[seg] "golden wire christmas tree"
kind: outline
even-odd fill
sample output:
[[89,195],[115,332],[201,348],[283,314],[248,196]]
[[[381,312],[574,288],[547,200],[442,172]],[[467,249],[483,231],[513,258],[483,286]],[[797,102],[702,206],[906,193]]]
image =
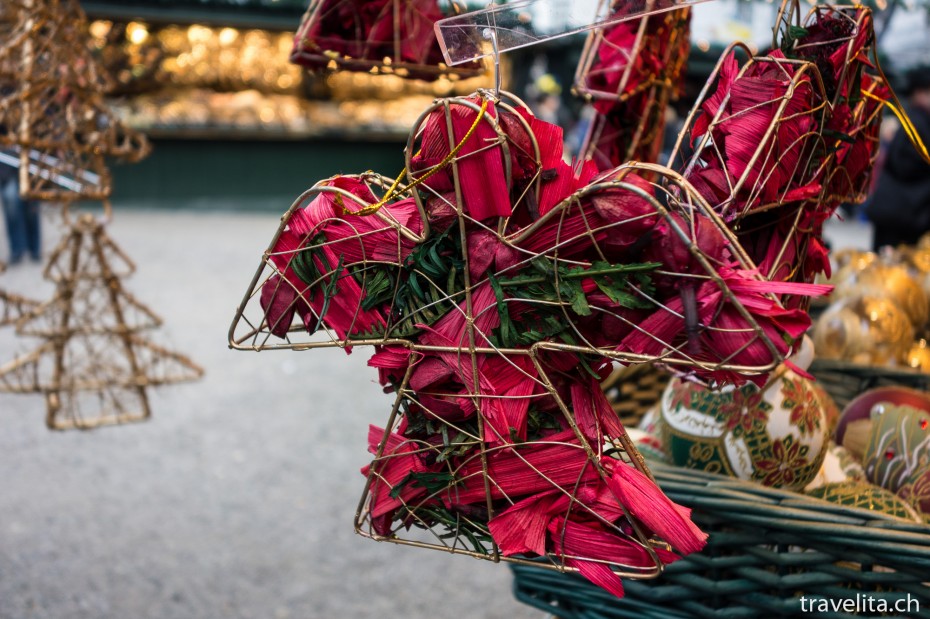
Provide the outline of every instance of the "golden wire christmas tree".
[[0,391],[16,393],[44,393],[47,406],[46,424],[53,429],[89,428],[146,419],[151,415],[146,391],[147,387],[196,379],[204,372],[188,358],[151,343],[140,335],[142,331],[160,326],[161,319],[124,289],[121,280],[134,272],[134,264],[106,234],[103,223],[86,213],[78,218],[52,254],[44,276],[56,284],[56,293],[17,322],[17,334],[44,339],[36,349],[0,367]]
[[115,116],[103,99],[108,83],[99,71],[89,49],[86,17],[77,0],[4,0],[0,9],[0,145],[6,146],[19,159],[21,192],[24,197],[46,200],[103,199],[110,195],[110,176],[103,157],[110,156],[136,161],[148,154],[149,146],[145,136],[125,127]]
[[[13,293],[0,289],[0,327],[8,326],[15,323],[39,304],[38,302]],[[0,262],[0,273],[5,272],[7,264]]]

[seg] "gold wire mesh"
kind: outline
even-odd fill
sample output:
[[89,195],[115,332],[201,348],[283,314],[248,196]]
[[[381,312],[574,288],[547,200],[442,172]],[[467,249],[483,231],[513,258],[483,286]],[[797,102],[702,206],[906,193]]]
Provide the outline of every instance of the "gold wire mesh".
[[[683,176],[699,187],[720,215],[728,221],[738,220],[750,214],[776,208],[781,210],[799,199],[788,193],[792,189],[815,185],[817,180],[817,157],[825,150],[819,129],[824,126],[827,109],[819,73],[814,65],[801,61],[772,56],[752,57],[740,67],[734,50],[745,46],[735,44],[729,46],[709,78],[697,102],[690,112],[670,158],[669,167],[682,170]],[[737,126],[744,130],[745,139],[736,144],[731,131]],[[715,85],[718,89],[708,97],[709,90]],[[688,145],[693,145],[693,153],[688,156]],[[732,102],[734,94],[742,98]]]
[[0,144],[11,148],[20,159],[20,192],[25,197],[45,200],[104,199],[110,194],[110,177],[104,161],[105,155],[136,161],[148,154],[149,146],[144,136],[125,127],[102,100],[107,84],[98,72],[87,43],[87,20],[77,0],[5,0],[0,11],[0,123],[6,129],[0,136]]
[[[10,326],[20,319],[20,318],[34,309],[39,303],[31,299],[0,289],[0,327]],[[7,267],[6,263],[0,261],[0,274],[4,273]]]
[[[377,347],[371,362],[396,398],[386,428],[371,428],[368,445],[374,456],[356,519],[356,529],[367,537],[495,560],[524,561],[524,556],[503,556],[490,531],[494,518],[538,491],[568,502],[564,519],[553,524],[545,554],[554,569],[574,569],[576,559],[608,563],[619,575],[656,576],[662,564],[650,535],[611,498],[614,510],[605,515],[601,501],[614,471],[626,461],[648,477],[648,471],[598,385],[614,359],[624,363],[659,362],[706,377],[767,373],[781,361],[789,346],[774,341],[729,286],[728,269],[738,268],[755,285],[764,285],[729,229],[681,175],[655,164],[631,163],[594,179],[561,163],[561,141],[551,125],[536,120],[516,98],[479,93],[476,97],[439,100],[422,114],[407,142],[405,173],[395,182],[372,172],[323,180],[295,200],[268,247],[229,329],[230,347],[244,350]],[[575,555],[559,544],[571,537],[580,521],[635,548],[644,560],[639,563]],[[756,299],[777,309],[775,298],[765,293]],[[658,319],[665,335],[650,330]]]
[[[571,258],[572,244],[591,243],[596,256],[611,254],[609,235],[622,238],[636,230],[638,252],[652,239],[637,236],[659,220],[667,224],[672,250],[687,253],[690,272],[657,271],[665,279],[664,294],[677,295],[680,289],[710,285],[730,304],[734,312],[747,319],[743,343],[760,343],[772,352],[771,361],[758,365],[733,363],[736,354],[716,353],[711,345],[686,341],[684,310],[662,304],[662,300],[632,286],[631,292],[678,321],[678,340],[652,342],[661,352],[641,354],[604,346],[574,326],[575,345],[543,340],[533,345],[546,350],[593,351],[624,363],[659,361],[677,367],[755,373],[773,370],[781,356],[716,271],[722,257],[705,254],[698,237],[706,233],[727,246],[727,256],[749,272],[755,267],[717,215],[681,176],[656,164],[635,163],[620,167],[613,174],[577,191],[541,217],[538,209],[545,170],[538,166],[540,148],[523,117],[504,102],[498,106],[502,122],[485,113],[481,123],[488,129],[473,152],[455,158],[439,180],[428,182],[417,191],[397,194],[404,206],[403,221],[388,208],[377,211],[375,229],[357,228],[351,213],[326,218],[296,236],[290,226],[292,218],[306,211],[322,193],[351,212],[371,204],[328,178],[301,195],[285,214],[230,328],[230,344],[235,348],[251,350],[394,344],[405,345],[417,322],[437,318],[464,299],[468,290],[488,281],[470,282],[461,290],[450,289],[446,281],[431,280],[427,273],[418,272],[429,303],[409,305],[390,297],[376,329],[361,305],[347,312],[352,326],[337,332],[320,316],[317,292],[330,281],[334,271],[359,282],[359,296],[370,284],[370,271],[383,265],[406,277],[404,262],[413,248],[427,240],[437,220],[447,227],[458,216],[466,230],[474,228],[517,255],[514,264],[493,275],[499,280],[518,275],[539,258],[565,266],[591,266]],[[469,191],[457,182],[462,165],[491,149],[500,150],[505,184],[511,187],[513,215],[500,218],[493,227],[468,215]],[[392,254],[375,261],[369,257],[320,272],[310,285],[296,283],[287,268],[293,259],[321,250],[364,256],[370,249],[364,238],[379,235],[378,242],[391,237]],[[418,135],[431,116],[441,111],[451,127],[453,116],[479,107],[472,99],[441,99],[421,116],[406,148],[408,181],[417,181],[417,175],[432,168],[417,168]],[[593,227],[593,204],[605,196],[642,199],[648,210],[634,216]],[[288,308],[307,315],[302,324],[269,324],[263,309],[254,302],[262,291],[294,295]],[[537,167],[520,181],[512,180],[517,153],[528,155]],[[368,173],[355,178],[375,195],[390,183],[378,174]],[[487,264],[487,256],[476,258],[457,246],[460,278],[472,262]],[[621,329],[637,331],[642,315],[625,317],[612,312],[603,312],[623,325]],[[525,355],[526,349],[480,347],[478,353],[517,352]],[[704,323],[702,335],[733,333]],[[639,174],[660,174],[662,179],[645,183]],[[549,246],[539,244],[538,238],[558,239]],[[327,237],[326,229],[341,229],[341,233]],[[279,331],[285,338],[279,341],[272,331]],[[569,300],[557,297],[559,307]]]
[[888,100],[892,94],[878,62],[873,20],[871,10],[861,6],[829,5],[813,7],[803,22],[807,32],[818,31],[821,41],[798,41],[794,48],[795,53],[811,60],[820,67],[821,74],[830,76],[825,81],[826,94],[829,98],[831,121],[826,127],[835,134],[831,147],[821,166],[824,177],[824,192],[820,201],[833,208],[843,203],[858,204],[867,197],[875,162],[878,156],[879,133],[882,117],[882,100]]
[[203,370],[186,357],[156,345],[141,336],[141,331],[159,326],[162,320],[123,288],[121,279],[134,273],[134,265],[121,249],[107,236],[102,222],[86,213],[70,222],[70,229],[50,255],[44,274],[56,287],[53,298],[31,308],[16,320],[16,334],[40,338],[40,346],[0,367],[0,391],[12,393],[41,393],[45,395],[47,408],[46,424],[53,429],[82,429],[143,420],[151,415],[146,391],[148,387],[197,379]]
[[[763,57],[752,57],[739,67],[735,50],[744,46],[735,43],[724,53],[688,117],[668,164],[681,172],[736,232],[743,246],[768,280],[810,283],[818,273],[829,269],[826,248],[822,240],[823,224],[842,202],[858,202],[865,196],[877,150],[882,101],[891,96],[883,78],[870,72],[876,66],[871,11],[862,7],[823,6],[812,8],[801,28],[800,6],[790,0],[782,4],[775,31],[775,52]],[[804,307],[807,301],[787,294],[781,300],[788,307]]]
[[442,76],[452,79],[480,76],[486,72],[481,63],[469,63],[452,67],[445,64],[437,41],[433,32],[433,24],[444,15],[437,0],[311,0],[296,34],[290,61],[313,71],[347,71],[397,75],[399,77],[432,81]]
[[[575,77],[574,90],[592,104],[595,111],[582,148],[582,158],[595,161],[600,169],[608,169],[629,161],[658,162],[666,123],[666,110],[668,103],[680,94],[682,78],[690,49],[690,9],[686,7],[618,23],[610,27],[593,31],[586,41]],[[671,5],[665,0],[648,0],[646,10],[658,10]],[[612,14],[622,13],[627,5],[615,2],[612,6]]]
[[0,327],[10,326],[35,309],[39,304],[39,302],[8,291],[0,290]]

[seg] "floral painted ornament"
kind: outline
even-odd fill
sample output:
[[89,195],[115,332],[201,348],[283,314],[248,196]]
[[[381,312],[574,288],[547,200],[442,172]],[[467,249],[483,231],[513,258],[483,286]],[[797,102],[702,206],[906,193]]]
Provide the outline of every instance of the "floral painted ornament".
[[[661,565],[702,547],[704,538],[683,509],[663,497],[599,386],[616,359],[627,363],[660,360],[701,376],[747,381],[773,368],[809,324],[804,314],[779,307],[769,286],[748,263],[728,232],[682,178],[658,166],[627,165],[600,176],[590,165],[574,168],[563,162],[561,129],[534,118],[524,106],[480,93],[474,97],[439,100],[421,116],[407,144],[405,172],[393,181],[372,173],[326,179],[301,196],[283,219],[230,329],[230,344],[245,349],[376,346],[370,364],[396,399],[387,426],[369,428],[371,463],[355,527],[365,536],[498,560],[524,561],[543,556],[554,569],[573,569],[617,595],[623,593],[618,576],[656,575]],[[414,527],[431,533],[431,543],[407,532]],[[666,183],[648,183],[640,172],[662,175]],[[800,287],[808,295],[824,290]]]
[[738,387],[729,384],[715,391],[674,377],[661,400],[663,445],[675,464],[758,482],[768,486],[800,489],[809,484],[819,472],[828,447],[827,424],[820,398],[811,381],[786,368],[781,372],[776,372],[768,383],[761,387],[751,383]]

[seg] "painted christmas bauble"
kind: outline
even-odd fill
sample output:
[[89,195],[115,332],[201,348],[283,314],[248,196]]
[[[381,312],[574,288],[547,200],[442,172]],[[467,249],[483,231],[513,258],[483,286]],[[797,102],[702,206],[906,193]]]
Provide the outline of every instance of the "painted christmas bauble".
[[907,352],[913,341],[914,330],[905,312],[888,298],[874,296],[844,299],[831,304],[819,318],[814,329],[814,343],[818,356],[829,359],[842,359],[866,365],[893,366],[903,362]]
[[882,408],[880,414],[874,416],[868,444],[863,455],[863,465],[869,480],[903,498],[920,512],[930,515],[930,413],[910,406],[888,406]]
[[820,470],[828,444],[828,430],[823,405],[817,392],[808,380],[789,370],[778,373],[763,389],[749,383],[740,387],[729,385],[715,391],[694,383],[673,379],[663,394],[661,406],[663,445],[675,464],[760,482],[769,486],[799,489],[807,485]]
[[823,485],[810,491],[807,495],[841,505],[867,510],[905,520],[921,522],[922,518],[911,506],[893,493],[866,481],[847,481]]
[[813,381],[809,383],[819,397],[822,405],[827,425],[827,434],[831,435],[839,422],[841,412],[834,399],[818,381]]
[[804,492],[809,492],[825,485],[851,481],[864,481],[866,477],[861,464],[846,448],[831,442],[820,470],[811,482],[805,487]]
[[648,460],[666,463],[671,463],[664,450],[662,442],[660,438],[648,432],[635,428],[627,428],[626,430],[629,437],[636,446],[641,454]]
[[914,408],[930,413],[930,394],[911,388],[899,386],[884,386],[866,390],[849,402],[843,411],[836,429],[834,441],[838,444],[843,444],[845,440],[845,433],[850,424],[863,420],[876,419],[889,407],[905,406]]

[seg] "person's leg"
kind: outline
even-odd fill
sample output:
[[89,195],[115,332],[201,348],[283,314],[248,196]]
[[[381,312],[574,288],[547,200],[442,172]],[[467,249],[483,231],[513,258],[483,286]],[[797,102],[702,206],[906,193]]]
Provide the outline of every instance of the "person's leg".
[[10,249],[10,262],[15,263],[21,260],[26,248],[26,224],[24,214],[23,202],[19,195],[17,179],[11,179],[0,183],[0,195],[2,195],[3,206]]
[[40,260],[41,254],[41,212],[39,200],[27,200],[24,205],[24,216],[26,232],[26,247],[34,261]]

